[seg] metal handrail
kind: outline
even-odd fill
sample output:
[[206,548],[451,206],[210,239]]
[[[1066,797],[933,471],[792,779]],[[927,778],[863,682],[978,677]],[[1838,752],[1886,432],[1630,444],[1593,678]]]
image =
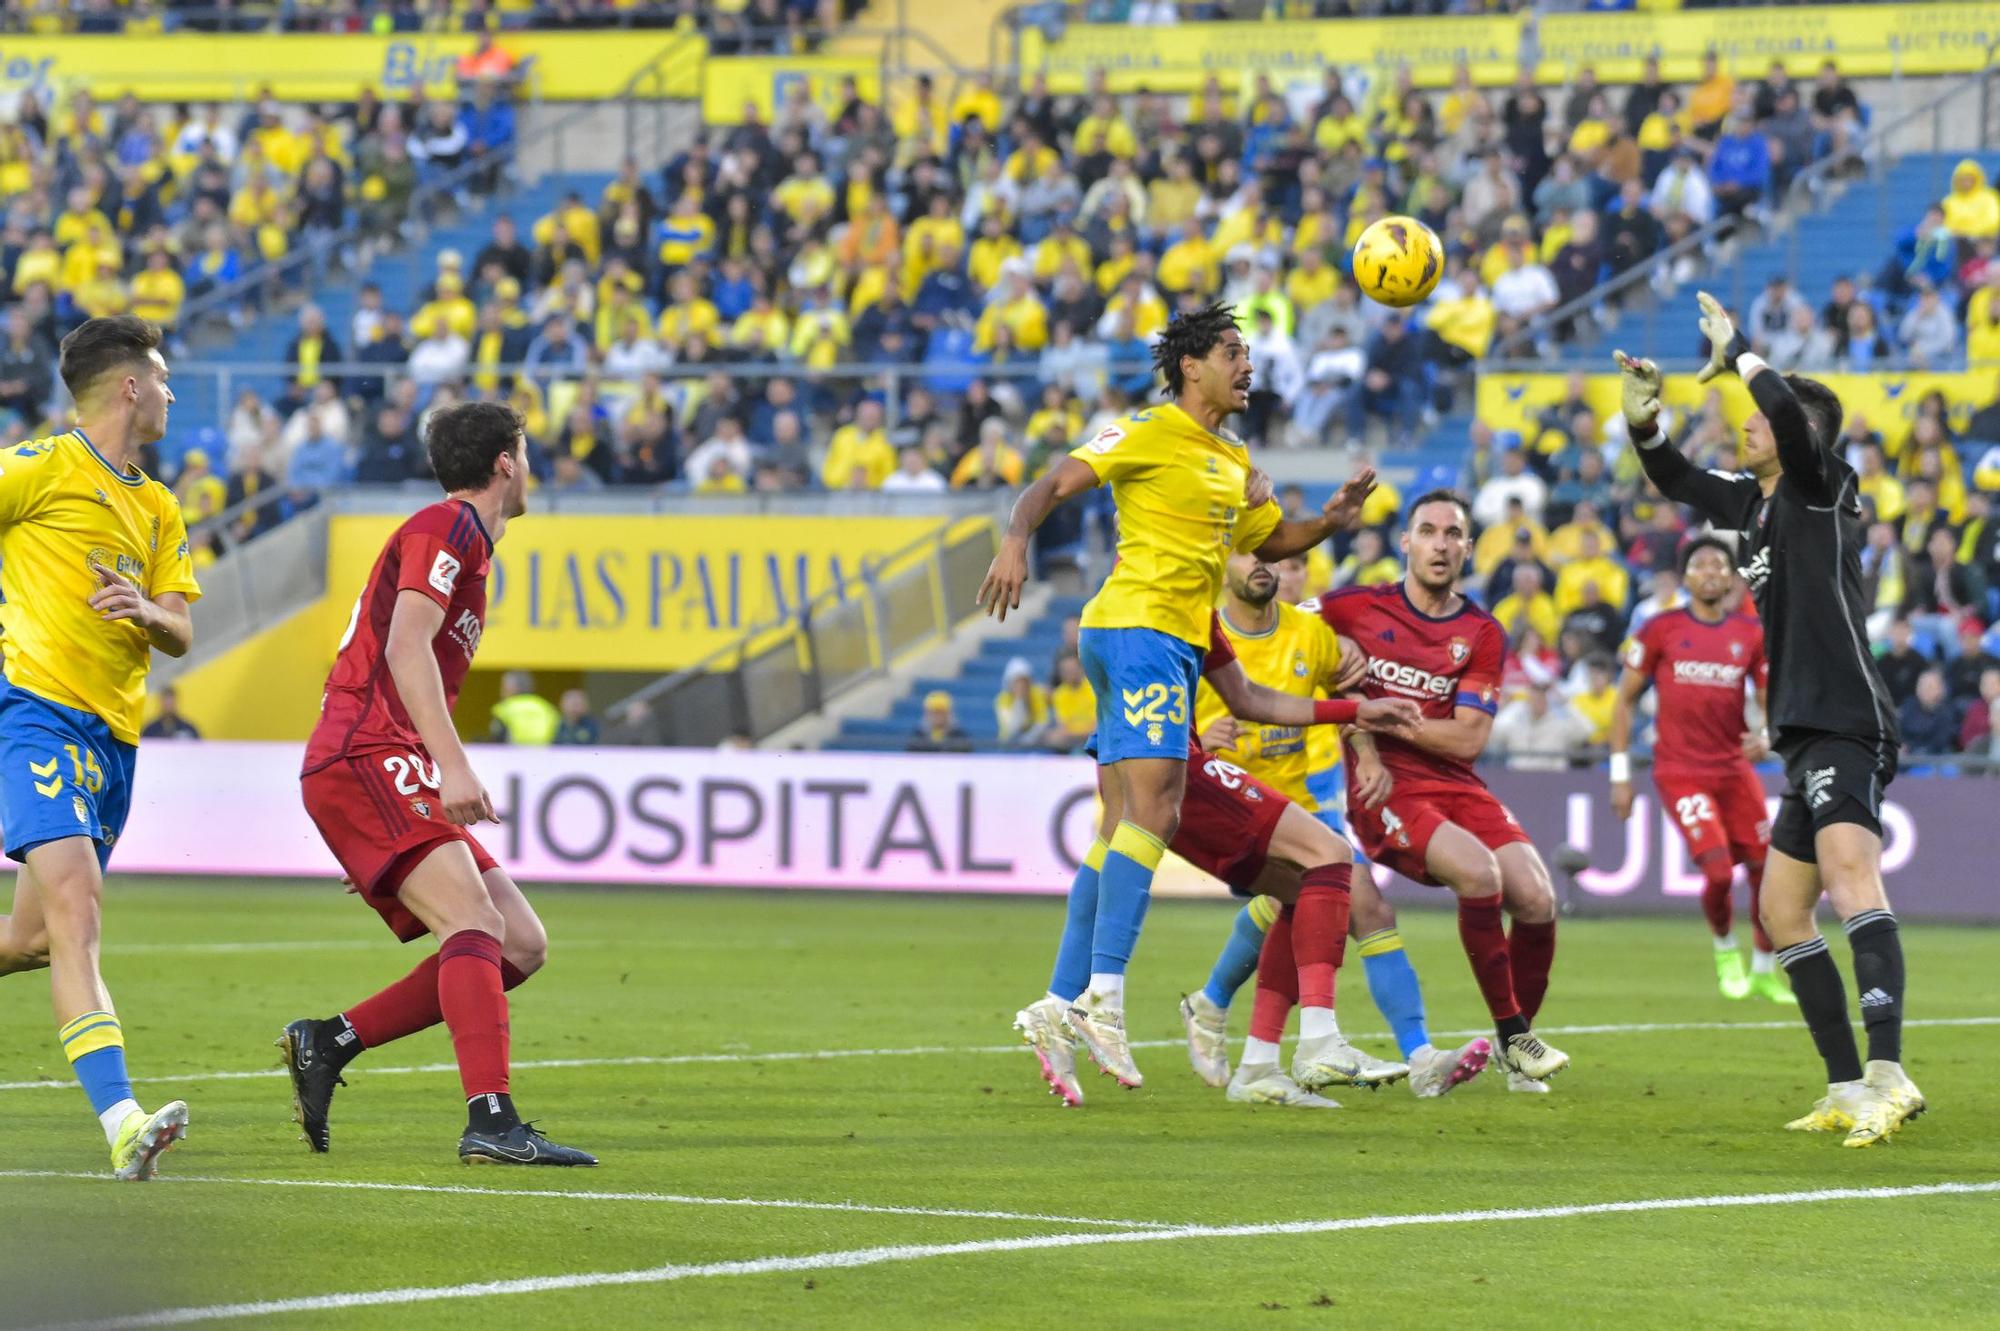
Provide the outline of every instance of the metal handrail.
[[[1533,348],[1540,338],[1617,295],[1652,280],[1682,257],[1707,247],[1741,225],[1742,218],[1732,215],[1717,218],[1673,245],[1573,299],[1541,315],[1493,346],[1492,353],[1496,357]],[[1994,76],[1993,62],[2000,40],[1987,48],[1988,67],[1954,81],[1948,88],[1915,107],[1907,109],[1884,124],[1871,128],[1854,151],[1864,158],[1883,149],[1891,135],[1923,116],[1933,116],[1947,103],[1981,85]],[[1793,179],[1787,193],[1792,197],[1811,200],[1813,189],[1843,164],[1843,159],[1830,156],[1809,166]],[[1801,208],[1793,216],[1811,209]]]
[[[789,631],[794,641],[799,633],[809,633],[814,616],[852,599],[851,585],[828,589],[804,605],[744,631],[738,639],[695,662],[651,682],[605,709],[606,715],[617,715],[649,704],[694,679],[726,669],[733,662],[738,665],[754,645],[773,645],[772,635]],[[858,581],[861,594],[873,597],[884,570],[915,560],[927,549],[932,551],[932,563],[943,560],[948,538],[958,519],[946,516],[935,530],[899,549],[863,565]],[[887,669],[886,660],[877,669]]]

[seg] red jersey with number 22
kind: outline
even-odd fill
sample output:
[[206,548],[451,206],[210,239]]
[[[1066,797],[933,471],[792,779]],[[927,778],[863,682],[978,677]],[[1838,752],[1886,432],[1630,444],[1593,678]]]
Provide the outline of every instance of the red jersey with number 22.
[[1627,646],[1625,664],[1648,678],[1659,694],[1655,770],[1673,773],[1710,773],[1740,762],[1745,730],[1745,682],[1764,684],[1767,670],[1761,624],[1746,615],[1729,615],[1717,623],[1705,623],[1684,607],[1659,614],[1643,625]]
[[[1301,604],[1301,608],[1316,613],[1337,632],[1355,640],[1370,662],[1364,690],[1368,698],[1400,698],[1417,702],[1425,717],[1449,721],[1461,706],[1494,714],[1505,657],[1505,633],[1491,616],[1468,600],[1455,614],[1435,619],[1415,609],[1399,581],[1376,586],[1347,588]],[[1375,738],[1377,747],[1400,795],[1443,789],[1485,788],[1471,763],[1427,751],[1384,734]]]
[[444,611],[444,621],[432,643],[448,708],[454,705],[482,636],[492,544],[476,511],[464,501],[446,500],[422,509],[404,522],[388,540],[357,600],[326,687],[320,719],[308,743],[303,772],[309,775],[346,755],[388,748],[423,753],[422,743],[397,692],[386,661],[386,645],[395,604],[403,590],[426,595]]

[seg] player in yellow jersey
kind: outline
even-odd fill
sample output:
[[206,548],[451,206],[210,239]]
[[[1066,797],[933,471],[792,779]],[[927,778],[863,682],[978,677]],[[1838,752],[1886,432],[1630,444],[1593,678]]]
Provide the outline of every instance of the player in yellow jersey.
[[0,919],[0,974],[48,966],[60,1043],[111,1145],[113,1171],[120,1179],[150,1179],[159,1155],[185,1133],[188,1106],[176,1100],[151,1115],[137,1106],[126,1070],[122,1029],[100,975],[98,961],[103,871],[128,814],[151,650],[183,656],[193,643],[189,603],[199,596],[180,508],[170,489],[142,474],[134,460],[141,446],[163,438],[171,395],[157,327],[139,318],[118,316],[89,319],[63,340],[58,368],[76,403],[76,429],[0,450],[0,584],[5,680],[0,686],[0,823],[6,855],[20,862],[12,914]]
[[1373,471],[1360,472],[1312,519],[1285,519],[1266,487],[1250,504],[1248,451],[1222,422],[1247,407],[1252,378],[1249,356],[1230,307],[1218,304],[1180,315],[1163,331],[1152,350],[1169,402],[1106,427],[1022,492],[978,600],[1000,619],[1017,606],[1028,574],[1028,540],[1055,505],[1101,484],[1111,483],[1118,516],[1118,563],[1083,612],[1080,655],[1098,701],[1097,758],[1107,802],[1122,813],[1108,844],[1094,845],[1072,886],[1070,910],[1048,995],[1023,1011],[1052,1039],[1073,1033],[1100,1067],[1130,1088],[1141,1084],[1124,1031],[1123,978],[1146,912],[1153,873],[1176,829],[1184,793],[1193,699],[1227,554],[1241,549],[1271,560],[1306,551],[1352,524],[1373,485]]
[[[1279,599],[1280,572],[1254,556],[1238,554],[1228,560],[1219,623],[1251,682],[1308,699],[1336,694],[1343,655],[1359,652],[1319,618]],[[1348,931],[1360,949],[1371,996],[1396,1036],[1413,1091],[1421,1097],[1437,1097],[1477,1075],[1490,1059],[1491,1043],[1479,1038],[1455,1050],[1438,1050],[1429,1037],[1420,985],[1401,942],[1394,913],[1374,881],[1365,856],[1355,850]],[[1235,763],[1322,820],[1336,835],[1346,836],[1338,798],[1323,808],[1311,778],[1310,739],[1321,734],[1340,740],[1336,726],[1291,727],[1238,724],[1222,698],[1204,681],[1197,695],[1196,722],[1203,749]],[[1180,1008],[1194,1070],[1212,1087],[1230,1082],[1226,1045],[1227,1009],[1235,994],[1256,970],[1265,935],[1276,916],[1275,902],[1260,897],[1242,908],[1205,987],[1183,998]],[[1390,781],[1367,734],[1348,736],[1356,751],[1356,781],[1378,799],[1388,793]],[[1238,1076],[1278,1059],[1276,1032],[1252,1030]],[[1301,1028],[1301,1044],[1339,1033]],[[1323,1025],[1333,1018],[1329,1011],[1314,1018]]]

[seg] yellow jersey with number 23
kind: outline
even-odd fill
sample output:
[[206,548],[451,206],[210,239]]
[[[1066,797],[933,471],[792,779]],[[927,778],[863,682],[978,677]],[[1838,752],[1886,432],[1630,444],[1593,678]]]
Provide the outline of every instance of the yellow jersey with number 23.
[[[1226,612],[1220,615],[1221,624],[1248,679],[1289,695],[1308,698],[1329,695],[1337,678],[1341,652],[1337,635],[1321,618],[1291,605],[1278,604],[1275,624],[1263,633],[1247,633],[1233,623]],[[1310,728],[1243,723],[1235,747],[1216,752],[1311,812],[1319,807],[1308,791],[1308,734],[1323,730],[1334,735],[1336,726]],[[1219,694],[1204,680],[1197,691],[1196,720],[1198,734],[1228,712]]]
[[142,718],[151,647],[146,632],[130,621],[104,622],[88,602],[101,584],[91,567],[96,564],[125,576],[150,598],[177,591],[192,602],[200,596],[180,507],[171,490],[138,471],[117,472],[79,430],[0,448],[0,625],[4,625],[4,667],[7,683],[44,699],[99,716],[119,741],[136,745]]
[[1277,529],[1282,511],[1274,500],[1249,510],[1243,501],[1249,466],[1246,447],[1231,434],[1207,430],[1177,405],[1169,404],[1136,413],[1107,427],[1070,454],[1112,487],[1118,515],[1117,563],[1106,582],[1085,607],[1080,621],[1085,628],[1146,628],[1169,634],[1206,652],[1209,642],[1209,615],[1220,594],[1225,561],[1232,550],[1255,550]]

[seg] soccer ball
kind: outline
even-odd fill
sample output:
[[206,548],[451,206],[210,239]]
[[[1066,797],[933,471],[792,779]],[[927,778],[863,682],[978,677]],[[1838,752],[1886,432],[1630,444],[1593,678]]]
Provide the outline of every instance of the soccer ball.
[[1443,248],[1436,234],[1424,224],[1408,216],[1390,216],[1369,224],[1357,241],[1352,258],[1352,271],[1360,290],[1370,298],[1388,307],[1403,308],[1418,304],[1432,293],[1443,271]]

